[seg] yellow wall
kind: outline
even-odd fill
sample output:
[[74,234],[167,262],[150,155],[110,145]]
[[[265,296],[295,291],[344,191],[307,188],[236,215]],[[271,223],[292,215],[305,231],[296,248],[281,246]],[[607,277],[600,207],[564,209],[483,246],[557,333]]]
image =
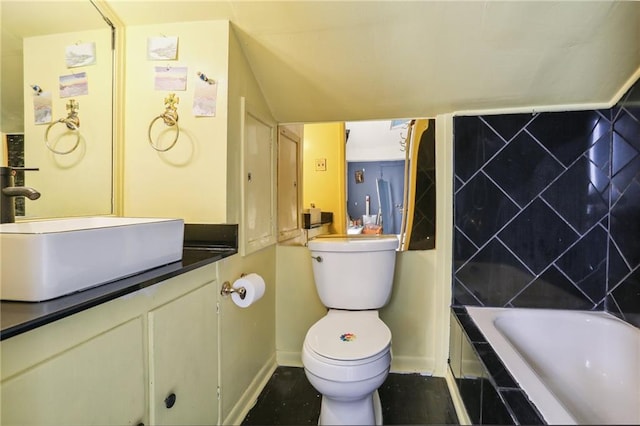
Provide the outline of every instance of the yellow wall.
[[[11,134],[24,132],[24,124],[23,115],[14,111],[15,107],[23,107],[18,103],[14,103],[9,100],[14,99],[19,102],[20,94],[24,89],[23,78],[23,58],[21,52],[6,51],[4,47],[0,58],[0,74],[4,75],[0,82],[0,92],[1,94],[0,101],[4,102],[0,107],[0,133],[6,133]],[[0,13],[2,9],[2,5],[0,1]],[[12,76],[12,78],[4,77],[6,76]],[[4,164],[1,160],[0,164]]]
[[[231,31],[229,41],[229,90],[227,152],[227,184],[226,217],[227,223],[239,223],[240,253],[249,253],[277,241],[276,216],[275,178],[276,162],[275,147],[277,123],[273,118],[243,53],[235,33]],[[247,142],[250,138],[245,138],[243,124],[247,118],[242,115],[250,113],[272,127],[270,151],[271,157],[260,158],[262,170],[267,176],[271,171],[273,186],[267,181],[260,181],[261,187],[272,191],[263,198],[259,198],[266,204],[270,201],[272,205],[262,205],[264,203],[252,203],[252,190],[248,185],[244,189],[242,183],[246,181],[243,172],[250,158],[258,158],[247,155],[246,159],[242,156],[245,148],[249,152],[248,145],[243,149],[242,144]],[[252,229],[248,218],[257,211],[260,211],[258,224],[254,221]],[[266,167],[269,160],[271,164],[268,172]],[[247,137],[251,132],[248,126],[246,133]],[[266,146],[261,152],[269,152]],[[257,237],[259,227],[261,232]],[[268,221],[270,214],[272,219]]]
[[[243,309],[232,304],[230,300],[224,300],[220,307],[220,336],[221,424],[240,424],[246,415],[276,366],[275,346],[276,246],[272,245],[247,256],[236,255],[219,263],[220,282],[227,280],[232,282],[243,273],[256,272],[264,278],[266,286],[265,293],[262,299],[250,307]],[[226,143],[226,167],[227,197],[224,206],[226,210],[226,223],[241,223],[241,132],[241,97],[252,106],[253,111],[267,117],[271,115],[260,89],[242,52],[235,34],[232,29],[229,34],[229,66],[228,79],[229,93],[227,117],[228,121]]]
[[7,166],[8,164],[8,154],[7,150],[8,148],[6,140],[6,134],[1,132],[0,133],[0,166]]
[[[325,212],[333,212],[333,222],[330,228],[330,233],[346,234],[346,223],[345,142],[345,127],[344,122],[336,123],[308,124],[304,125],[303,154],[303,209],[309,208],[312,202],[318,208]],[[315,159],[326,159],[326,171],[317,171],[315,165]]]
[[[447,323],[442,323],[439,306],[444,301],[438,298],[437,263],[437,251],[432,250],[404,252],[398,253],[392,296],[388,305],[380,310],[380,317],[389,327],[392,333],[392,345],[393,351],[392,372],[416,372],[443,375],[446,358],[442,359],[441,348],[437,341],[442,340],[440,327],[447,327]],[[326,309],[318,298],[315,286],[309,253],[307,247],[279,245],[277,250],[276,329],[276,345],[278,365],[302,366],[301,353],[303,342],[308,329],[326,314]]]
[[[203,21],[196,22],[126,27],[126,68],[124,170],[124,212],[125,216],[172,217],[184,218],[186,222],[215,223],[226,223],[227,171],[227,131],[229,40],[229,21]],[[157,152],[148,143],[148,130],[150,122],[165,110],[164,99],[171,92],[179,97],[178,107],[180,135],[175,147],[165,153]],[[192,112],[195,87],[198,82],[198,71],[218,81],[216,117],[195,117]],[[187,90],[173,92],[154,89],[155,70],[156,66],[188,66]],[[147,38],[164,35],[179,37],[178,61],[151,61],[147,59]],[[168,141],[173,140],[174,130],[157,120],[152,133],[165,129]]]
[[449,324],[452,282],[453,222],[453,184],[454,180],[453,171],[453,114],[436,116],[436,139],[435,154],[437,167],[436,168],[436,245],[435,250],[437,267],[433,276],[435,284],[433,298],[424,302],[433,310],[433,340],[429,343],[434,346],[434,353],[436,364],[435,375],[444,376],[447,370],[447,363],[449,347]]
[[[50,92],[52,104],[52,122],[68,116],[66,105],[71,98],[79,103],[78,113],[81,139],[77,148],[67,155],[55,154],[47,149],[45,142],[45,133],[50,123],[35,125],[34,112],[34,92],[28,87],[24,86],[24,111],[25,167],[39,167],[39,171],[26,172],[25,179],[26,185],[33,187],[42,194],[38,200],[25,202],[26,218],[49,217],[82,216],[102,214],[110,214],[112,210],[112,130],[111,126],[112,104],[103,100],[111,98],[111,32],[107,29],[24,38],[24,79],[26,84],[37,84],[46,92]],[[96,42],[96,63],[90,66],[67,68],[65,60],[65,47],[78,43],[78,40]],[[61,99],[59,88],[59,77],[85,72],[88,80],[88,94]],[[54,124],[49,131],[50,146],[64,153],[73,147],[77,139],[76,135],[69,132],[63,124]]]
[[307,331],[312,325],[326,314],[327,310],[318,297],[313,278],[312,266],[309,251],[305,246],[278,245],[277,250],[276,279],[276,340],[277,360],[279,365],[302,367],[301,353],[303,342]]

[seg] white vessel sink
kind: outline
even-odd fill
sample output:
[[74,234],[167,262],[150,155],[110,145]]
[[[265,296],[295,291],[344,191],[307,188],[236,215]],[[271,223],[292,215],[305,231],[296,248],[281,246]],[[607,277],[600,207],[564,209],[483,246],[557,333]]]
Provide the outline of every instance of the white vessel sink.
[[125,218],[121,217],[84,217],[5,224],[0,224],[0,285],[0,299],[5,300],[37,302],[47,300],[102,284],[182,259],[184,224],[182,219]]

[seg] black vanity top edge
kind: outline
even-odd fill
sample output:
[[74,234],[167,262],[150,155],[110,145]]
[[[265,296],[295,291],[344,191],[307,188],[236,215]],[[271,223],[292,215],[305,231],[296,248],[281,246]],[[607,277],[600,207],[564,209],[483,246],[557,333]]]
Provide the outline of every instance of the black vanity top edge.
[[0,302],[0,340],[4,340],[77,313],[180,275],[237,253],[237,245],[234,247],[217,244],[208,248],[204,246],[194,248],[184,245],[182,260],[178,261],[104,284],[51,300],[40,302],[26,302],[4,301]]

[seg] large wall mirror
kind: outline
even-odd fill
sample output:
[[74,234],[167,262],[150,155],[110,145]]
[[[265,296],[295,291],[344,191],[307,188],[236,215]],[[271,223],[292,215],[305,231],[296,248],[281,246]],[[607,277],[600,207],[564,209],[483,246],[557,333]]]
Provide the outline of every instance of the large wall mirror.
[[[331,232],[352,234],[375,233],[399,235],[402,250],[423,250],[435,248],[435,218],[436,196],[435,155],[435,120],[427,118],[416,119],[356,121],[341,123],[317,123],[304,126],[304,158],[303,203],[305,208],[313,202],[323,211],[332,211],[334,222],[346,221],[344,231],[338,222]],[[337,129],[343,129],[344,134],[338,134]],[[338,166],[344,162],[344,169]]]
[[18,171],[15,176],[16,184],[32,187],[42,195],[34,201],[16,198],[16,220],[25,219],[112,214],[113,210],[113,120],[115,33],[114,27],[91,0],[70,1],[0,1],[1,39],[1,110],[0,133],[2,137],[2,146],[0,150],[0,165],[39,169],[35,171]]
[[381,233],[399,235],[403,249],[425,250],[435,248],[435,120],[426,118],[413,119],[346,122],[347,200],[347,209],[350,220],[348,232],[365,232],[361,229],[371,223],[381,225]]

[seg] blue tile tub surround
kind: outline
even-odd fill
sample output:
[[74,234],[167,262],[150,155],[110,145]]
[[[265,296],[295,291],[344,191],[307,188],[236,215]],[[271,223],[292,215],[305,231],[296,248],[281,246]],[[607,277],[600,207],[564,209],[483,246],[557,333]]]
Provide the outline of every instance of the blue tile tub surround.
[[[488,158],[470,155],[462,163],[455,160],[455,174],[462,184],[454,196],[456,238],[454,244],[455,282],[454,296],[461,295],[463,303],[489,306],[544,307],[575,309],[594,309],[604,298],[606,286],[605,275],[596,273],[603,267],[602,258],[584,249],[581,243],[583,239],[606,248],[607,229],[601,224],[608,211],[608,150],[601,150],[602,138],[606,141],[611,127],[610,115],[605,111],[523,114],[483,117],[456,117],[454,124],[454,141],[457,153],[484,142],[474,138],[472,134],[462,140],[457,136],[461,128],[482,126],[503,141],[503,146]],[[577,256],[588,272],[579,270],[573,261]],[[570,124],[560,132],[562,117]]]
[[454,117],[454,254],[453,305],[606,310],[640,327],[640,83],[636,83],[618,104],[609,110],[598,110],[481,116]]
[[636,82],[630,90],[612,110],[613,128],[612,136],[611,195],[611,206],[609,214],[609,267],[607,295],[605,305],[607,311],[635,325],[640,327],[640,82]]

